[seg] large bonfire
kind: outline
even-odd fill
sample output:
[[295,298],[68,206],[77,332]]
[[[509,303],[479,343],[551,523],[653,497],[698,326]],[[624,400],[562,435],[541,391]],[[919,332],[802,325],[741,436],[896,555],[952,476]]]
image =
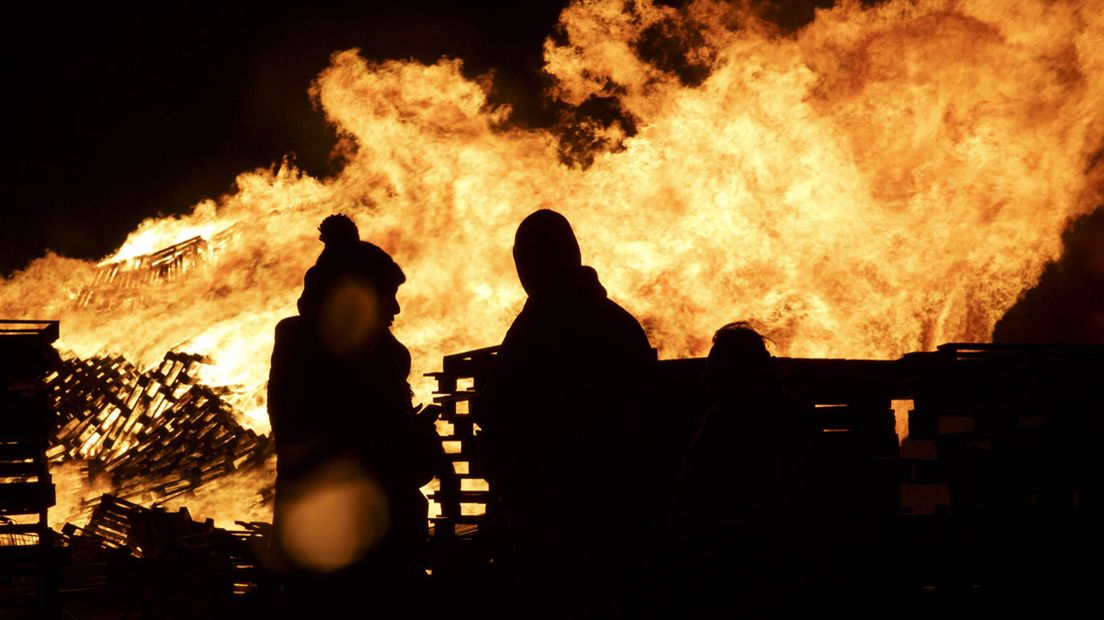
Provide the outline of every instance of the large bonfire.
[[[329,213],[347,213],[367,238],[389,251],[408,273],[394,330],[413,352],[415,387],[422,402],[431,397],[420,373],[436,370],[443,354],[497,343],[524,300],[509,253],[516,224],[535,208],[555,208],[574,222],[586,262],[597,268],[613,298],[639,317],[662,357],[702,355],[714,328],[736,318],[755,318],[786,355],[889,358],[949,341],[986,341],[995,323],[1061,251],[1060,233],[1069,221],[1099,205],[1104,143],[1104,0],[899,0],[864,9],[857,1],[842,1],[796,33],[783,33],[755,19],[741,4],[698,0],[679,10],[643,0],[575,2],[562,13],[559,35],[544,44],[550,97],[570,107],[600,98],[614,102],[618,120],[580,122],[571,133],[519,128],[509,122],[509,109],[488,104],[485,81],[463,78],[460,60],[367,62],[354,50],[337,52],[310,91],[341,135],[345,169],[330,179],[313,178],[287,163],[239,175],[235,193],[199,203],[187,216],[147,219],[100,265],[48,254],[2,284],[0,316],[60,318],[65,351],[82,358],[110,352],[144,368],[157,366],[169,350],[201,354],[213,361],[200,370],[203,383],[231,388],[226,398],[244,424],[267,433],[264,390],[276,321],[294,313],[304,274],[321,249],[315,227]],[[211,484],[192,512],[224,519],[268,517],[244,499],[272,475],[269,470]],[[155,252],[184,241],[196,249],[187,259],[142,278],[124,278],[128,270],[149,269]]]

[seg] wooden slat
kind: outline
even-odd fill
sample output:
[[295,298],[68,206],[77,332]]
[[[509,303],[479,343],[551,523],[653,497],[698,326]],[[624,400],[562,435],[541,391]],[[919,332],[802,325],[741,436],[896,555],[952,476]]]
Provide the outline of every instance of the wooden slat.
[[46,481],[33,483],[18,483],[0,484],[0,514],[32,514],[46,509],[55,503],[54,485]]

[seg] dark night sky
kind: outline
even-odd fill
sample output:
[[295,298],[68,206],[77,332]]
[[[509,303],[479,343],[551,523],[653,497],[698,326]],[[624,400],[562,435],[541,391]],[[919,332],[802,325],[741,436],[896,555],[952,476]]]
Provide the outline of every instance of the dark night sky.
[[[145,217],[186,212],[197,201],[229,191],[238,172],[275,163],[289,153],[301,167],[318,176],[333,172],[329,156],[335,137],[307,96],[307,88],[335,50],[358,47],[371,59],[412,58],[429,63],[444,55],[463,58],[469,75],[497,72],[495,98],[513,104],[516,122],[529,125],[551,125],[553,114],[541,101],[541,42],[551,33],[565,0],[473,1],[396,0],[300,3],[242,1],[230,3],[112,2],[73,6],[40,3],[20,8],[19,17],[5,20],[2,39],[5,86],[3,117],[7,125],[3,186],[6,191],[0,249],[0,274],[8,275],[50,249],[68,256],[97,259],[111,253]],[[1067,254],[997,329],[998,340],[1104,341],[1104,210],[1067,230]],[[753,0],[763,17],[792,29],[812,19],[814,5],[827,6],[832,0]]]
[[52,5],[34,7],[20,22],[8,21],[4,32],[5,117],[8,127],[3,186],[7,189],[0,268],[5,275],[51,249],[72,257],[101,258],[117,247],[140,220],[150,216],[183,212],[199,200],[229,191],[238,172],[274,163],[289,153],[312,174],[327,174],[334,137],[320,113],[312,109],[306,89],[334,51],[358,46],[370,58],[412,58],[431,63],[443,55],[463,58],[472,76],[493,68],[499,76],[497,96],[515,103],[518,122],[543,123],[538,104],[541,44],[554,25],[564,2],[552,0],[517,2],[451,2],[410,0],[300,4],[250,1],[207,5],[191,3],[108,3],[70,9]]

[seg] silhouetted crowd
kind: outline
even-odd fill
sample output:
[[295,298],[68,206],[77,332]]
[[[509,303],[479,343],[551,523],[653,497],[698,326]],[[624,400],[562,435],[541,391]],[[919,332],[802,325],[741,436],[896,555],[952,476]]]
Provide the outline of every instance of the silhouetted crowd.
[[[501,609],[516,617],[682,617],[751,615],[795,610],[815,591],[815,576],[823,554],[817,530],[813,444],[819,431],[809,406],[794,396],[762,336],[746,323],[728,324],[715,333],[702,386],[709,407],[688,442],[673,441],[654,382],[656,354],[638,320],[609,298],[594,269],[585,265],[570,222],[554,211],[540,209],[520,222],[512,252],[527,302],[507,332],[473,414],[480,427],[480,456],[496,501],[503,508],[510,547],[510,578],[499,598]],[[305,278],[298,314],[277,325],[267,402],[278,456],[273,543],[289,611],[321,618],[342,613],[353,600],[380,610],[407,609],[429,590],[424,565],[428,505],[419,490],[446,464],[431,421],[412,407],[409,352],[390,332],[404,273],[385,251],[363,240],[347,216],[330,216],[319,226],[325,248]]]

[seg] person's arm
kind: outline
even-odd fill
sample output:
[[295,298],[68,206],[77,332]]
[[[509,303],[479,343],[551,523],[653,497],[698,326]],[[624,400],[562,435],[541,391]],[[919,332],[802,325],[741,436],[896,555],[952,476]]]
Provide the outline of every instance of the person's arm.
[[292,366],[293,358],[289,352],[291,326],[286,318],[276,325],[273,351],[271,357],[269,379],[266,387],[267,391],[267,407],[273,438],[279,445],[285,438],[285,426],[288,421],[291,404],[291,378],[294,373]]
[[306,390],[299,331],[301,318],[295,317],[282,320],[276,327],[274,344],[267,389],[267,405],[272,436],[276,446],[278,471],[293,474],[307,464],[311,441],[310,424],[318,421],[307,421],[303,406]]

